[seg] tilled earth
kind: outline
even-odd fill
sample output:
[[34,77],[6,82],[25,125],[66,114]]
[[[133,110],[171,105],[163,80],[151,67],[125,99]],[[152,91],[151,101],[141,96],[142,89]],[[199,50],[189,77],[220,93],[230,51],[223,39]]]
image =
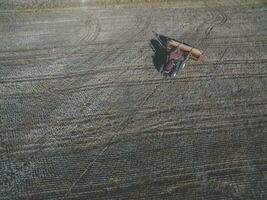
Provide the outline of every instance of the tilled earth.
[[[266,199],[267,163],[266,95],[267,55],[267,5],[265,0],[248,0],[195,1],[191,0],[163,1],[106,0],[108,1],[78,0],[37,1],[31,0],[2,0],[0,4],[0,172],[0,199]],[[184,41],[204,51],[204,63],[188,62],[187,67],[179,72],[176,79],[165,78],[155,68],[152,57],[154,53],[150,46],[150,41],[153,37],[152,31]]]

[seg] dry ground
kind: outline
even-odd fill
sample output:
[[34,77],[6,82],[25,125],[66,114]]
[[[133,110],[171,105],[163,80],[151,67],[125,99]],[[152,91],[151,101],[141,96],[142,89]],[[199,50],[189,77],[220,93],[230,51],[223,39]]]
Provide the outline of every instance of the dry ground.
[[[267,163],[266,99],[267,51],[267,5],[265,0],[225,0],[195,1],[191,0],[163,1],[150,1],[110,0],[105,1],[75,0],[59,0],[55,1],[41,0],[2,0],[0,4],[0,172],[0,199],[217,199],[266,199]],[[205,51],[205,64],[199,64],[191,61],[184,70],[180,71],[175,80],[165,79],[155,68],[152,61],[153,50],[149,46],[153,31],[187,42]]]

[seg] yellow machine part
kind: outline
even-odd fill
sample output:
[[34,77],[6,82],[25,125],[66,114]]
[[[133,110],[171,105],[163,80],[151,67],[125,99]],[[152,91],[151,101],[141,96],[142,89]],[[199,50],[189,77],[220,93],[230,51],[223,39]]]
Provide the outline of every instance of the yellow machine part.
[[169,40],[167,44],[167,46],[176,48],[180,49],[184,51],[190,52],[193,57],[198,58],[202,55],[202,51],[201,51],[197,49],[182,43],[176,42],[178,41],[170,40]]

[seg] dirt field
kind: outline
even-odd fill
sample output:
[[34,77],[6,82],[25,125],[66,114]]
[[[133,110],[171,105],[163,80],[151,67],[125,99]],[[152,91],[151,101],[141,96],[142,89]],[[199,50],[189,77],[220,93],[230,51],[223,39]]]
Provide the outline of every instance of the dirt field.
[[[43,0],[1,0],[0,5],[0,185],[0,199],[182,199],[266,199],[267,165],[267,120],[266,115],[267,93],[266,89],[267,61],[267,3],[263,0],[212,0],[206,1],[184,0],[171,1],[149,0],[144,1],[116,0],[59,0],[55,1]],[[186,68],[179,72],[176,79],[165,78],[154,68],[150,41],[153,37],[152,31],[181,40],[203,50],[205,63],[189,62]]]

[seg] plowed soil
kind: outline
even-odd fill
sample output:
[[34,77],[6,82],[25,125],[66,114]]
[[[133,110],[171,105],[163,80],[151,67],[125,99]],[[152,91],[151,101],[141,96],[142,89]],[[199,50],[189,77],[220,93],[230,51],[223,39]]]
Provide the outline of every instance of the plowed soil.
[[[59,0],[55,1],[43,0],[1,0],[0,5],[0,171],[0,199],[266,199],[267,165],[267,121],[266,114],[267,94],[266,87],[267,67],[267,5],[265,0],[237,0],[205,1],[183,0],[172,1],[148,0],[144,1],[126,0]],[[204,51],[204,63],[189,61],[184,69],[178,72],[176,79],[166,78],[156,70],[152,57],[154,53],[150,46],[150,41],[154,37],[152,31],[190,44]]]

